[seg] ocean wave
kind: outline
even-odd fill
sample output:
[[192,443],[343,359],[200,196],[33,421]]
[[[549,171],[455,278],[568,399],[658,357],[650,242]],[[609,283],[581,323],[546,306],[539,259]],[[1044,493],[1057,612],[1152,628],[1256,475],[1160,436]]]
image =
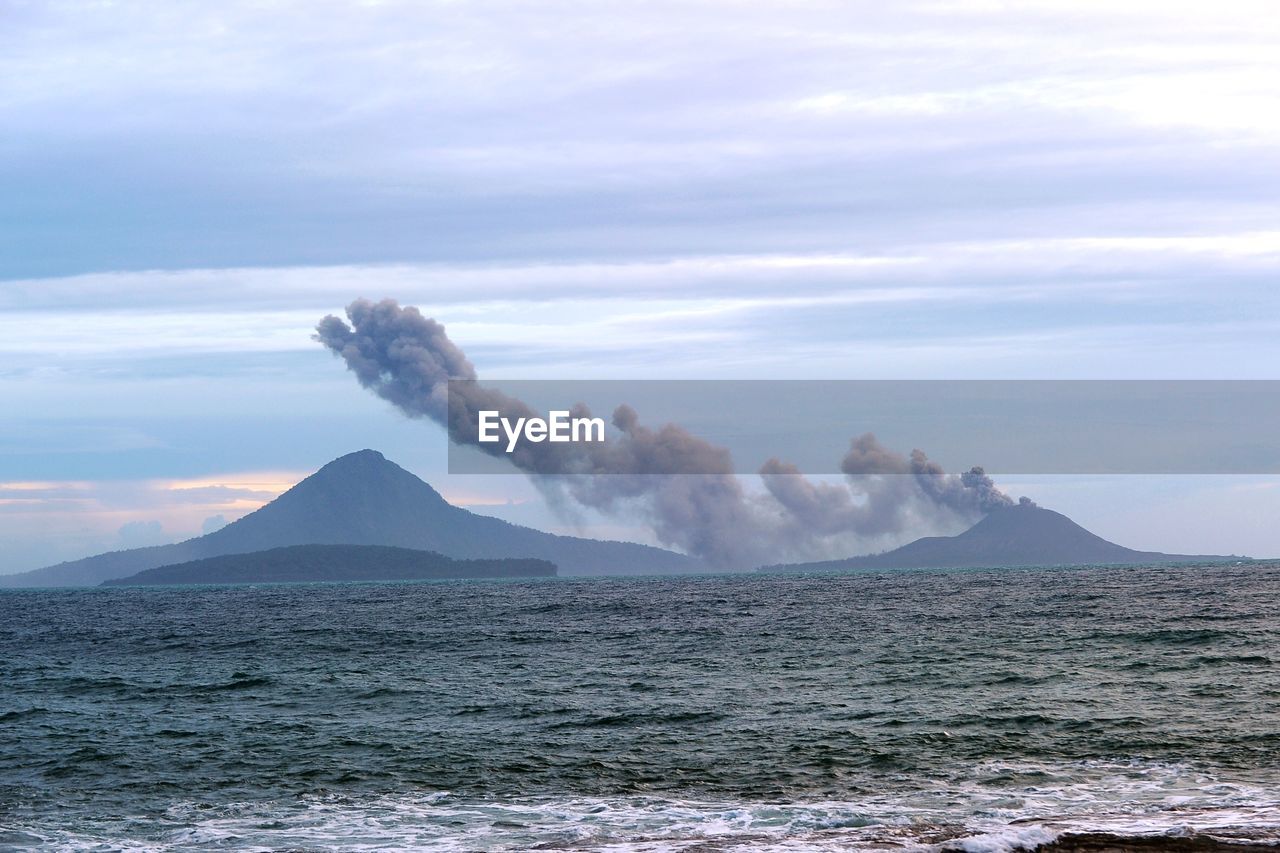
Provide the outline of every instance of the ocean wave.
[[174,804],[165,815],[166,830],[158,835],[110,838],[104,831],[80,832],[12,826],[2,835],[15,850],[117,850],[194,851],[233,847],[246,850],[328,850],[513,851],[546,850],[610,853],[719,853],[893,849],[939,853],[985,853],[1167,850],[1190,853],[1280,846],[1280,802],[1269,788],[1216,780],[1179,765],[1082,763],[1059,767],[989,763],[978,767],[968,783],[873,795],[844,801],[743,802],[650,797],[584,797],[487,800],[439,792],[368,796],[311,796],[285,802],[235,803],[214,807],[193,803]]

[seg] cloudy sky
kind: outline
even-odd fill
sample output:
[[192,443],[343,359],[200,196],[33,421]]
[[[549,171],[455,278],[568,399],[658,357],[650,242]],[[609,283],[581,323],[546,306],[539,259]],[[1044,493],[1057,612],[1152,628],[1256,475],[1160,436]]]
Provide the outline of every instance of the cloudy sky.
[[[1280,18],[1267,0],[1035,0],[1004,2],[312,2],[226,3],[0,0],[0,573],[115,548],[185,538],[249,511],[334,456],[373,446],[474,508],[546,527],[561,525],[519,478],[446,477],[443,435],[369,396],[309,337],[316,321],[358,297],[395,297],[442,321],[485,376],[541,378],[1280,378]],[[1278,478],[1021,478],[1002,481],[1125,545],[1175,550],[1280,553]]]

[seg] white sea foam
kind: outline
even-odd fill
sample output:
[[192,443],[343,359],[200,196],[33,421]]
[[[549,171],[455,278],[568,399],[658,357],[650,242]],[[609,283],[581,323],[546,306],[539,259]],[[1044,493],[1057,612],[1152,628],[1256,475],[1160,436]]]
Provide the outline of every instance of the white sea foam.
[[284,803],[224,804],[213,809],[180,803],[169,809],[162,838],[111,838],[107,833],[43,833],[41,849],[159,851],[228,848],[251,850],[314,850],[525,851],[531,849],[620,853],[678,853],[682,851],[831,851],[888,846],[905,850],[959,849],[971,853],[1002,853],[1030,849],[1071,832],[1103,832],[1123,836],[1206,836],[1280,841],[1280,794],[1268,786],[1219,780],[1181,765],[1089,762],[1051,768],[1037,765],[988,763],[976,766],[969,780],[839,801],[756,803],[645,797],[535,799],[487,802],[441,792],[363,797],[310,797]]

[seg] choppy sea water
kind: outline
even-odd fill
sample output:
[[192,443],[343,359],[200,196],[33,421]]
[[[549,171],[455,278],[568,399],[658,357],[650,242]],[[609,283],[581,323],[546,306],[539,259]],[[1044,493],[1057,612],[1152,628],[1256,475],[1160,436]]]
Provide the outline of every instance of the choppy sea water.
[[671,851],[911,849],[1013,850],[1093,831],[1126,838],[1280,841],[1280,563],[1227,567],[966,571],[810,576],[744,576],[0,592],[0,849],[133,850],[574,850]]

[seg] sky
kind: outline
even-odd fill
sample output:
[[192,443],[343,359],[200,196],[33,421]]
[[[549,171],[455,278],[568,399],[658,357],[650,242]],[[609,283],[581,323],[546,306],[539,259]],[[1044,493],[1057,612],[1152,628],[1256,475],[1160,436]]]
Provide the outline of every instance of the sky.
[[[358,298],[393,297],[441,321],[485,377],[580,379],[686,378],[849,379],[1054,378],[1280,379],[1280,20],[1270,2],[727,2],[109,2],[0,2],[0,573],[108,550],[182,539],[242,516],[335,456],[372,446],[471,508],[545,528],[642,539],[646,533],[611,520],[558,518],[521,477],[448,476],[443,434],[366,393],[311,337],[317,320]],[[1280,477],[998,477],[998,482],[1131,547],[1280,555]]]

